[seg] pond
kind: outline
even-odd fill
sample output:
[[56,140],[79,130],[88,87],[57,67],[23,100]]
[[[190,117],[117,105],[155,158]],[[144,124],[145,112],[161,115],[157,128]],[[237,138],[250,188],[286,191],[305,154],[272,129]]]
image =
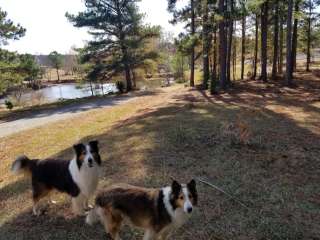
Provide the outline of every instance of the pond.
[[[74,99],[88,97],[92,95],[91,89],[89,84],[85,84],[79,85],[75,83],[69,83],[67,84],[59,84],[46,87],[39,90],[26,92],[21,94],[20,103],[23,105],[30,105],[58,101],[64,99]],[[111,83],[104,84],[93,84],[93,91],[94,95],[103,95],[112,93],[116,93],[118,91],[115,84]],[[0,104],[4,104],[6,98],[15,101],[16,97],[12,94],[5,98],[0,99]]]

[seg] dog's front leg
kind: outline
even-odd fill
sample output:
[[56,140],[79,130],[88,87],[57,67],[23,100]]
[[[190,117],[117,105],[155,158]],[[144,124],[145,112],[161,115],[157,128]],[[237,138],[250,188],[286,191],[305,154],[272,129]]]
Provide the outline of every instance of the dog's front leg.
[[144,235],[143,240],[154,240],[156,236],[155,232],[153,230],[149,229],[145,231]]
[[84,215],[85,211],[84,213],[84,209],[85,197],[81,194],[80,193],[77,197],[73,197],[72,200],[72,209],[74,214],[79,215]]

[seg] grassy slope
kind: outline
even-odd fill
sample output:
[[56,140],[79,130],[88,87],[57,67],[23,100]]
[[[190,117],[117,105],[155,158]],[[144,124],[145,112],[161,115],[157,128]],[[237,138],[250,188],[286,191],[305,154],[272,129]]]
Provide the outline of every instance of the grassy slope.
[[[178,86],[172,87],[150,96],[142,97],[136,101],[104,111],[98,110],[86,113],[81,117],[28,131],[0,140],[0,210],[0,235],[6,239],[49,239],[102,239],[104,235],[102,227],[83,227],[83,218],[73,218],[70,213],[68,200],[60,194],[53,197],[59,201],[58,205],[49,207],[47,215],[36,218],[31,216],[30,188],[27,180],[11,176],[8,172],[8,167],[15,156],[24,152],[32,157],[45,157],[54,156],[69,157],[73,153],[69,147],[75,142],[94,138],[100,140],[104,162],[104,177],[100,186],[121,181],[147,186],[161,186],[169,182],[171,175],[182,181],[186,181],[193,177],[200,177],[208,179],[232,194],[249,206],[249,211],[220,193],[199,184],[200,202],[199,210],[188,224],[176,234],[172,239],[265,239],[317,239],[320,235],[319,225],[320,219],[320,196],[317,190],[320,182],[319,163],[320,108],[319,97],[320,81],[305,75],[310,85],[301,80],[301,87],[294,89],[279,88],[271,84],[265,85],[254,83],[239,83],[230,94],[225,94],[212,98],[204,94]],[[251,136],[249,145],[234,144],[221,130],[226,123],[241,121],[250,126]],[[123,233],[124,239],[140,239],[140,233],[126,229]]]

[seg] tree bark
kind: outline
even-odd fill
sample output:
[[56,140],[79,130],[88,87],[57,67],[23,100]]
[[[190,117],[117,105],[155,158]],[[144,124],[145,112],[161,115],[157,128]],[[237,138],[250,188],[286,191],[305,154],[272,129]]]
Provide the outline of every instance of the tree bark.
[[308,26],[307,35],[307,60],[306,71],[310,72],[311,55],[311,27],[311,23],[312,7],[310,3],[309,11],[309,15],[307,21]]
[[287,25],[287,47],[286,66],[286,84],[289,86],[293,85],[292,84],[292,69],[293,71],[292,64],[292,22],[293,4],[293,0],[289,0],[288,2],[288,6]]
[[58,80],[59,84],[60,83],[60,79],[59,70],[57,67],[56,69]]
[[211,94],[216,94],[216,85],[217,77],[217,33],[216,29],[214,29],[213,44],[213,53],[212,68],[211,79],[210,90]]
[[242,42],[241,59],[241,80],[245,79],[244,78],[244,73],[245,61],[246,41],[246,16],[243,16],[242,19]]
[[256,79],[257,73],[257,67],[258,55],[258,51],[259,35],[259,21],[258,14],[256,14],[255,25],[255,42],[254,57],[253,72],[252,79]]
[[[195,48],[193,44],[191,51],[190,62],[190,86],[193,87],[194,87],[195,83],[194,82],[195,62],[194,60],[195,56]],[[195,13],[194,4],[194,0],[191,0],[191,36],[194,37],[195,33]]]
[[[230,18],[228,21],[228,39],[227,56],[227,84],[230,84],[231,80],[231,61],[232,47],[234,26],[233,25],[233,19],[231,15]],[[233,11],[233,0],[230,0],[230,9],[232,13]]]
[[282,75],[283,73],[283,62],[284,56],[283,52],[284,38],[283,20],[283,16],[281,14],[280,16],[280,32],[279,49],[279,60],[278,73]]
[[[227,47],[225,23],[225,19],[223,18],[219,23],[219,60],[220,70],[219,68],[220,76],[220,85],[222,89],[226,89],[227,88],[226,69],[226,59]],[[223,0],[219,0],[218,5],[220,15],[224,15],[225,10],[224,5],[225,1]]]
[[[298,34],[298,19],[295,15],[294,20],[293,28],[292,45],[292,62],[293,60],[292,68],[293,66],[292,72],[295,72],[297,67],[297,52]],[[298,0],[295,3],[295,11],[296,13],[299,12],[299,7],[300,1]]]
[[274,5],[275,10],[274,15],[275,13],[274,22],[274,42],[273,40],[274,45],[273,58],[272,75],[272,79],[276,79],[277,75],[277,67],[278,53],[279,35],[279,0],[276,0],[275,3],[275,7]]
[[202,0],[203,20],[203,89],[208,89],[208,84],[210,75],[209,64],[209,54],[210,48],[209,37],[208,18],[208,4],[207,0]]
[[268,62],[267,50],[268,26],[268,1],[266,1],[262,4],[261,9],[261,79],[263,82],[267,82],[267,60]]

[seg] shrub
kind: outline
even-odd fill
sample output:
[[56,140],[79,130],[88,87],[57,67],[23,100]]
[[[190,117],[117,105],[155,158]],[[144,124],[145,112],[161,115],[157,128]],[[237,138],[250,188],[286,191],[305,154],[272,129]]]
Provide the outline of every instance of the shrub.
[[123,82],[121,81],[117,81],[116,83],[116,87],[119,92],[122,93],[124,92],[125,86]]
[[5,104],[7,109],[12,110],[14,106],[13,107],[13,103],[9,100],[5,100]]

